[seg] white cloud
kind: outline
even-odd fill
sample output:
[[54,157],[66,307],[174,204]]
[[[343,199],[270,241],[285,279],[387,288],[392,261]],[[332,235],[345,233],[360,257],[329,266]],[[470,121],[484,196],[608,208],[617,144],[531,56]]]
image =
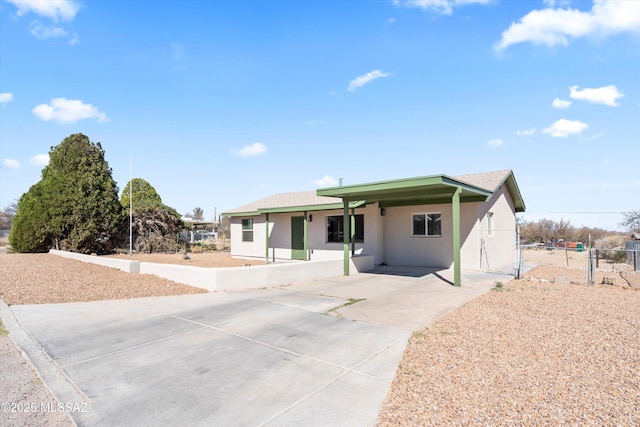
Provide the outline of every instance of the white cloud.
[[358,77],[350,82],[347,90],[352,92],[356,90],[356,89],[365,85],[376,79],[390,76],[392,74],[379,70],[375,70],[363,75]]
[[603,137],[605,133],[603,131],[589,137],[584,140],[586,141],[590,141]]
[[533,129],[529,129],[521,131],[520,130],[516,131],[516,135],[519,136],[531,136],[535,134],[536,130],[535,128],[531,128]]
[[492,139],[487,142],[487,143],[490,147],[497,148],[503,145],[503,140],[500,138],[496,138],[498,139]]
[[34,156],[29,160],[29,164],[36,166],[44,166],[48,165],[49,161],[49,155],[47,154],[38,154]]
[[552,103],[552,105],[554,108],[561,109],[565,109],[569,108],[572,102],[567,100],[562,100],[558,98],[555,98]]
[[551,7],[552,8],[558,6],[568,6],[571,2],[571,0],[543,0],[543,2],[547,7]]
[[99,123],[109,121],[105,113],[100,112],[98,109],[90,104],[85,104],[80,100],[72,100],[64,98],[55,98],[48,104],[41,104],[37,106],[32,110],[34,114],[44,121],[48,121],[52,120],[61,123],[74,123],[80,120],[93,118],[97,118]]
[[16,16],[22,16],[30,12],[32,12],[38,15],[52,19],[55,21],[61,20],[65,21],[69,21],[73,19],[80,8],[79,4],[72,0],[6,0],[10,3],[14,4],[18,10],[17,9]]
[[243,147],[239,150],[232,150],[230,154],[237,155],[243,157],[257,156],[258,155],[263,154],[267,152],[267,147],[263,144],[259,142],[254,143]]
[[560,137],[564,138],[570,135],[578,134],[582,132],[588,128],[588,124],[582,122],[577,120],[560,119],[552,124],[550,127],[543,129],[543,133],[547,134],[553,137]]
[[69,39],[69,44],[74,45],[80,42],[76,33],[70,34],[62,27],[41,25],[38,21],[33,21],[30,25],[30,33],[35,37],[39,39],[64,38]]
[[37,38],[41,39],[58,38],[64,38],[68,37],[68,33],[64,29],[60,27],[51,27],[42,25],[37,21],[33,21],[30,26],[30,33]]
[[16,160],[8,158],[5,158],[3,162],[3,165],[8,168],[13,169],[17,169],[21,167],[20,163]]
[[572,99],[583,100],[588,101],[586,102],[601,104],[614,107],[620,105],[615,101],[625,95],[621,94],[615,85],[610,85],[605,87],[595,88],[587,88],[580,90],[578,86],[574,86],[570,87],[570,96]]
[[329,175],[325,175],[322,179],[314,181],[315,182],[313,184],[317,187],[328,187],[337,186],[339,182],[338,181],[338,180]]
[[4,93],[0,93],[0,104],[5,104],[14,100],[14,96],[13,93],[10,93],[6,92]]
[[451,15],[454,7],[457,7],[470,4],[488,4],[490,0],[393,0],[394,5],[412,8],[419,8],[431,12],[446,15]]
[[510,27],[502,33],[502,39],[494,45],[495,51],[502,51],[515,44],[527,42],[544,45],[551,47],[558,45],[564,46],[568,45],[570,39],[585,37],[596,37],[603,38],[615,34],[627,32],[640,33],[640,1],[624,1],[594,0],[592,9],[587,12],[569,8],[564,9],[554,8],[555,2],[547,3],[550,7],[540,10],[532,10],[517,22],[512,23]]

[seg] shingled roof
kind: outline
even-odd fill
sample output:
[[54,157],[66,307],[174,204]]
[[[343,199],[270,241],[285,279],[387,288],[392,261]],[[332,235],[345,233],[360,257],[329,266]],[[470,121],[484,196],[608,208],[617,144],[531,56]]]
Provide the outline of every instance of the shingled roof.
[[225,214],[249,213],[258,212],[258,210],[292,207],[313,206],[320,206],[337,204],[342,205],[341,201],[333,197],[318,196],[315,189],[310,191],[283,193],[276,194],[250,203],[225,212]]
[[502,170],[498,171],[472,174],[453,176],[454,179],[467,183],[492,192],[496,191],[506,180],[512,172],[511,170]]
[[[316,189],[312,191],[281,193],[270,196],[227,211],[222,215],[229,216],[237,216],[243,214],[256,214],[268,211],[295,211],[297,207],[306,208],[303,210],[326,210],[343,208],[342,200],[336,197],[318,196]],[[524,204],[511,169],[490,172],[453,176],[451,179],[471,186],[484,191],[492,193],[496,191],[506,182],[510,193],[516,206],[516,211],[524,211]],[[360,204],[352,202],[350,207],[356,207]]]

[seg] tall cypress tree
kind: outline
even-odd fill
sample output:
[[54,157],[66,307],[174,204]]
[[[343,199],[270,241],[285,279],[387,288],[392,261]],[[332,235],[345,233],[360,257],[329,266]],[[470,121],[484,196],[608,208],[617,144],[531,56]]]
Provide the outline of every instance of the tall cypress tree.
[[52,148],[49,153],[50,163],[42,170],[42,179],[20,198],[16,215],[10,236],[10,243],[15,250],[22,252],[35,252],[44,251],[52,247],[83,253],[105,253],[117,246],[119,234],[123,224],[123,210],[118,198],[118,190],[100,143],[93,143],[84,134],[73,134],[66,138],[57,146]]

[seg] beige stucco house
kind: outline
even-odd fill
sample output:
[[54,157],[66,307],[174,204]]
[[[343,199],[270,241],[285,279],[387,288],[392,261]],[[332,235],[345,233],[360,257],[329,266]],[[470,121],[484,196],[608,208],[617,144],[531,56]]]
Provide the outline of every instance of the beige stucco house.
[[270,262],[280,260],[317,260],[344,259],[344,274],[349,274],[349,258],[368,257],[374,265],[418,266],[454,269],[455,282],[459,285],[460,269],[513,272],[517,262],[516,239],[516,213],[526,209],[512,170],[498,171],[457,176],[437,175],[319,189],[315,191],[277,194],[228,211],[222,215],[231,217],[231,255],[235,257],[262,258]]

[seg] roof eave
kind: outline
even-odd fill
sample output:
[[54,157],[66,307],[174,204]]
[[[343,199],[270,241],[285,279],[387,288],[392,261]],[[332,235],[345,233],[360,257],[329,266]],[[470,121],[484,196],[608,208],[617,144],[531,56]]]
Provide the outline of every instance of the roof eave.
[[520,191],[514,174],[512,170],[511,170],[500,183],[494,191],[495,192],[505,183],[508,191],[514,204],[514,209],[516,213],[520,213],[525,212],[526,208],[522,195]]
[[384,194],[398,190],[405,190],[406,194],[415,192],[415,197],[418,198],[430,189],[437,186],[448,187],[452,189],[461,188],[463,191],[488,198],[492,195],[492,192],[474,185],[460,181],[445,175],[434,175],[430,176],[378,182],[365,184],[326,188],[317,190],[317,196],[339,197],[348,200],[365,199],[371,202],[376,201],[391,200],[392,198]]
[[[235,212],[226,212],[221,214],[222,216],[233,217],[241,217],[262,215],[270,213],[281,213],[302,212],[313,211],[332,210],[343,209],[343,203],[334,203],[332,204],[312,205],[266,208],[259,208],[255,211]],[[367,203],[364,201],[351,201],[348,205],[349,209],[358,208]]]

